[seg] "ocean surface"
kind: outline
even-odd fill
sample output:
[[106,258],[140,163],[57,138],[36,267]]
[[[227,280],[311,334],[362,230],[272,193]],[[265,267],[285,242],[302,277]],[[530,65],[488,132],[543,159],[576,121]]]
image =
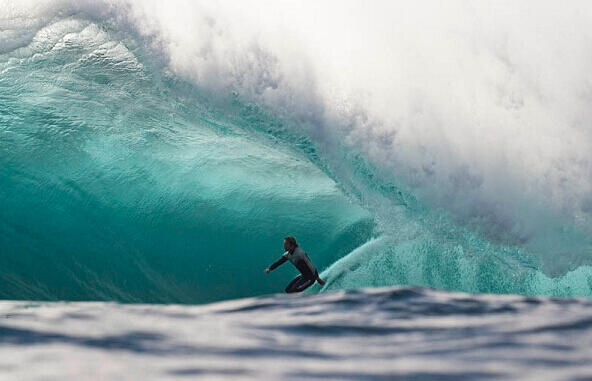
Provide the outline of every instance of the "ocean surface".
[[178,379],[239,380],[243,379],[332,380],[584,380],[592,378],[592,303],[587,299],[556,299],[513,296],[450,293],[418,288],[381,288],[314,295],[279,295],[229,301],[198,306],[127,304],[96,302],[39,302],[0,301],[0,370],[3,379],[26,380],[55,379],[84,379],[153,380]]
[[[0,226],[1,372],[17,379],[79,377],[209,378],[472,379],[480,378],[583,379],[590,376],[590,297],[592,293],[592,44],[592,3],[584,1],[463,2],[341,2],[96,0],[0,1]],[[281,292],[297,272],[288,264],[267,275],[262,271],[280,256],[286,235],[294,235],[328,282],[296,297],[264,296]]]

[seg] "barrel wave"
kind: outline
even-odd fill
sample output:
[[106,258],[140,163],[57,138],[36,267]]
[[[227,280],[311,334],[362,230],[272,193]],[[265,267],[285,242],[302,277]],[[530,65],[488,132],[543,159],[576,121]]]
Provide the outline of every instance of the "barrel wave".
[[[316,285],[310,292],[389,285],[419,285],[459,291],[568,296],[591,296],[592,270],[585,255],[592,247],[585,217],[577,223],[557,219],[563,227],[549,236],[558,245],[569,242],[579,259],[560,266],[562,271],[547,271],[548,264],[537,251],[542,239],[508,237],[484,223],[474,225],[441,207],[403,175],[399,176],[361,147],[349,143],[326,121],[302,118],[238,88],[212,86],[205,78],[188,76],[163,58],[153,35],[148,36],[129,20],[114,16],[131,6],[76,6],[58,2],[54,9],[41,10],[37,18],[13,14],[4,19],[0,54],[0,297],[10,299],[73,300],[115,300],[127,302],[200,302],[272,293],[282,289],[294,271],[287,266],[268,276],[261,271],[281,253],[283,236],[295,235],[329,281],[323,289]],[[273,89],[273,81],[263,75],[259,80]]]

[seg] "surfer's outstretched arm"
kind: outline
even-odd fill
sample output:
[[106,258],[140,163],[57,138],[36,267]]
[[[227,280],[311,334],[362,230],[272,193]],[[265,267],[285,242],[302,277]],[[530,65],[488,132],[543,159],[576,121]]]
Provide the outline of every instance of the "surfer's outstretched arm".
[[265,271],[265,273],[269,273],[270,272],[284,263],[288,260],[287,256],[288,255],[284,254],[275,262],[263,271]]

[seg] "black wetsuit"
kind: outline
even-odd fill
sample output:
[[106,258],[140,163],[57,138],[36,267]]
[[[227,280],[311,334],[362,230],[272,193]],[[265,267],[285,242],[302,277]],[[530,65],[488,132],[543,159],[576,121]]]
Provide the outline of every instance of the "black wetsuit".
[[274,263],[268,269],[273,270],[284,263],[289,260],[300,272],[301,274],[292,280],[285,290],[286,293],[294,293],[302,291],[314,284],[318,276],[318,272],[306,253],[298,247],[286,252]]

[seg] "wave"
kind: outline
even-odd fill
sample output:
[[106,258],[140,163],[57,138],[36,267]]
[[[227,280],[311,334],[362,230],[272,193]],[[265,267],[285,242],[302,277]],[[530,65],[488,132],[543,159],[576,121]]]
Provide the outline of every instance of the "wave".
[[[41,299],[199,302],[267,293],[284,288],[289,268],[265,277],[261,270],[281,252],[281,238],[288,233],[296,236],[328,278],[327,289],[406,284],[467,291],[574,296],[590,296],[590,254],[592,246],[588,200],[592,176],[587,155],[585,100],[551,103],[558,92],[556,82],[542,83],[538,99],[525,91],[529,79],[516,74],[532,60],[520,61],[515,46],[493,46],[497,58],[480,69],[459,74],[448,65],[438,68],[428,65],[417,49],[425,48],[441,62],[463,58],[475,66],[483,59],[470,53],[473,41],[449,51],[441,50],[462,38],[455,31],[444,35],[440,48],[424,45],[433,32],[422,30],[414,46],[392,30],[393,42],[410,62],[388,69],[360,63],[359,55],[352,56],[363,70],[360,78],[349,79],[328,73],[345,48],[322,25],[317,31],[329,52],[322,56],[308,34],[296,35],[292,28],[278,29],[277,9],[272,4],[258,26],[249,5],[209,4],[179,1],[175,7],[154,2],[81,2],[57,1],[44,4],[7,2],[0,24],[0,207],[0,297],[15,299]],[[479,29],[458,3],[450,6],[461,13],[460,32],[472,27],[484,40],[494,32]],[[454,18],[448,9],[442,19],[425,19],[438,31]],[[368,78],[369,69],[390,80],[384,89]],[[291,14],[299,30],[307,29],[306,11]],[[461,82],[442,93],[440,75]],[[375,38],[386,20],[380,17],[367,36]],[[379,39],[360,56],[369,56],[384,43]],[[417,82],[391,74],[404,68]],[[420,17],[420,9],[403,7],[407,16]],[[508,133],[518,128],[512,144],[506,145]],[[466,83],[471,79],[480,84],[469,93]],[[472,95],[484,93],[486,98],[465,103]],[[564,137],[555,137],[560,126],[568,126]],[[508,45],[517,33],[506,27]],[[366,87],[367,93],[354,97],[356,87]],[[489,91],[504,82],[497,95]],[[359,13],[361,24],[371,14]],[[387,97],[394,105],[385,112]],[[363,48],[358,35],[353,45]]]

